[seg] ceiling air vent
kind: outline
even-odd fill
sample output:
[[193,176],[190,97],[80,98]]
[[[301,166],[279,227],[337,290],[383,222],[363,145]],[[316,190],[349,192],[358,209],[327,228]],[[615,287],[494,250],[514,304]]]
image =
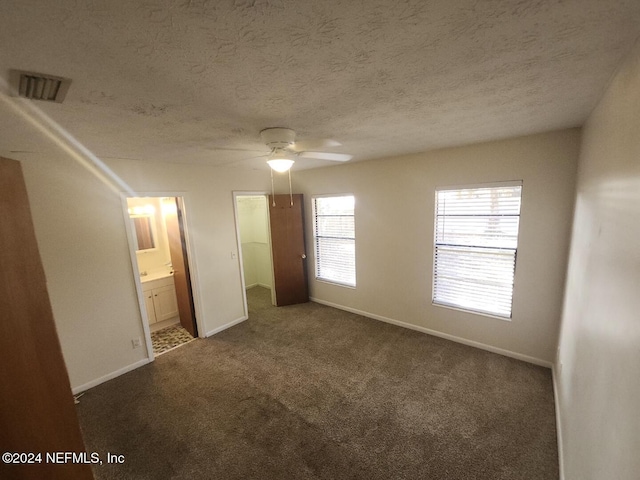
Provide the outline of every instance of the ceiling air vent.
[[13,92],[15,96],[36,100],[40,100],[61,103],[64,99],[71,83],[70,79],[44,74],[13,70],[10,73],[10,81]]

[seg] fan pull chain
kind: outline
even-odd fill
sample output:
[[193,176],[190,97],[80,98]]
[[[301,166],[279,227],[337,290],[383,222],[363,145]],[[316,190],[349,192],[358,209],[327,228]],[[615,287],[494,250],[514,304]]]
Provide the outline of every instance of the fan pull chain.
[[288,170],[289,179],[290,197],[290,205],[293,206],[292,188],[291,183],[291,169]]
[[273,174],[273,169],[270,168],[271,176],[272,195],[272,206],[274,207],[276,206],[275,199],[274,183]]

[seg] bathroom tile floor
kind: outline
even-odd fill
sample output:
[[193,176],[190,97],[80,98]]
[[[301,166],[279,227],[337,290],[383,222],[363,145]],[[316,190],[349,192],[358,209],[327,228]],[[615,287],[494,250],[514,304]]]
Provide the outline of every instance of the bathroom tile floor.
[[194,338],[180,325],[173,325],[151,333],[152,342],[154,354],[158,355],[165,352],[194,340]]

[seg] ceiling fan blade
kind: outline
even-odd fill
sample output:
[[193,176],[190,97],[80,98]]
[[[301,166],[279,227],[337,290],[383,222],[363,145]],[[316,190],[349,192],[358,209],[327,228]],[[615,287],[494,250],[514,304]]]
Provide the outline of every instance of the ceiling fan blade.
[[212,146],[208,147],[204,147],[208,150],[217,151],[236,151],[255,152],[263,152],[264,148],[260,149],[246,148],[239,148],[223,147]]
[[263,155],[256,156],[240,159],[236,159],[232,160],[222,163],[217,164],[216,166],[224,166],[241,163],[264,158],[266,158],[271,154],[265,154]]
[[325,160],[334,161],[345,162],[351,160],[353,157],[353,155],[337,153],[321,152],[306,151],[298,153],[298,156],[304,158],[309,158]]
[[308,139],[306,140],[297,141],[288,147],[291,150],[295,152],[299,152],[329,148],[341,146],[341,143],[335,140],[331,139]]

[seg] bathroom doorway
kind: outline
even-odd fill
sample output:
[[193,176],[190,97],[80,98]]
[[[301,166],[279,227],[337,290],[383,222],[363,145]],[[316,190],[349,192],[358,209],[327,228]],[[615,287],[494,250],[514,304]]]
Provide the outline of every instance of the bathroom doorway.
[[142,297],[140,302],[144,321],[144,330],[147,337],[147,347],[153,350],[153,355],[159,355],[191,341],[199,336],[195,314],[184,210],[184,203],[182,197],[161,196],[126,197],[127,211],[130,221],[132,258],[135,258],[136,272],[140,279],[138,295]]
[[251,311],[269,306],[275,305],[273,286],[273,270],[267,194],[261,193],[234,193],[238,244],[242,269],[242,276],[245,298],[245,310],[250,317]]

